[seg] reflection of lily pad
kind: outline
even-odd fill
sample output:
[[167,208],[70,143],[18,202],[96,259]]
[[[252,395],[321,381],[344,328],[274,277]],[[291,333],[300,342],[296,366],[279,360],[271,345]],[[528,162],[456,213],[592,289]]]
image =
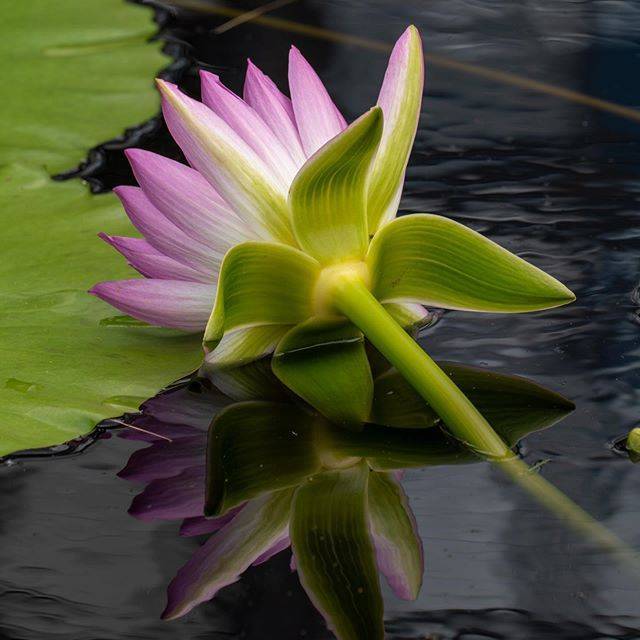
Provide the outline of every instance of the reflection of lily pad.
[[0,334],[0,456],[19,449],[59,443],[89,431],[99,419],[121,412],[108,399],[115,397],[149,397],[162,385],[197,366],[199,350],[197,339],[146,328],[137,331],[122,326],[101,326],[101,321],[114,313],[85,292],[94,282],[109,277],[125,277],[129,270],[94,236],[103,228],[114,234],[128,233],[128,226],[113,196],[92,196],[80,182],[53,182],[49,176],[79,164],[90,147],[120,134],[125,128],[152,116],[158,107],[151,80],[164,61],[158,46],[146,43],[153,30],[150,12],[118,0],[88,3],[83,0],[21,0],[3,12],[0,37],[5,87],[11,87],[0,103],[0,119],[4,124],[0,160],[0,207],[3,213],[2,240]]

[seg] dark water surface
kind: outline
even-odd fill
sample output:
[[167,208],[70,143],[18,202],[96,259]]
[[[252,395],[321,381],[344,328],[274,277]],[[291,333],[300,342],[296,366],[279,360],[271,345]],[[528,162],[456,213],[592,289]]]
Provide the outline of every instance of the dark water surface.
[[[640,335],[634,299],[640,253],[639,123],[540,93],[433,66],[428,67],[423,112],[401,210],[444,214],[470,226],[560,278],[578,295],[576,304],[553,311],[517,316],[448,313],[423,338],[432,356],[527,376],[575,401],[576,411],[558,426],[528,437],[521,450],[527,462],[546,461],[540,472],[635,548],[640,547],[640,468],[611,450],[611,442],[638,422]],[[289,568],[285,553],[250,571],[215,600],[176,622],[160,622],[167,583],[198,545],[196,540],[177,536],[177,525],[140,522],[125,513],[137,488],[114,476],[140,443],[110,437],[71,458],[17,461],[0,469],[0,638],[9,640],[64,639],[75,640],[265,638],[282,640],[331,637]],[[611,640],[640,638],[640,580],[582,541],[488,465],[410,470],[403,479],[424,543],[427,572],[419,600],[405,604],[385,590],[387,635],[394,639]],[[640,105],[640,6],[637,2],[575,1],[500,2],[488,0],[370,1],[302,0],[276,14],[326,28],[392,42],[411,21],[422,30],[426,51],[552,83],[632,106]],[[213,38],[209,32],[222,18],[191,13],[167,18],[164,32],[174,51],[189,43],[188,55],[172,68],[187,88],[194,89],[197,63],[216,70],[232,88],[240,89],[247,55],[284,87],[288,43],[296,43],[315,66],[345,114],[353,118],[373,103],[387,62],[385,54],[248,24]],[[90,175],[104,189],[131,180],[118,150],[110,150]],[[178,157],[163,128],[148,127],[138,144]]]

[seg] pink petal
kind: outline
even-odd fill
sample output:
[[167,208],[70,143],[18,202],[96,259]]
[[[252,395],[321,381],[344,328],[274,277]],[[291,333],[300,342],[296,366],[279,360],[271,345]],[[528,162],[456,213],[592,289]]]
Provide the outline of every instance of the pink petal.
[[223,515],[213,518],[207,518],[201,516],[186,518],[183,522],[180,529],[179,535],[186,537],[191,537],[215,532],[222,528],[231,521],[240,511],[245,506],[242,504],[229,510]]
[[90,292],[125,313],[150,324],[193,332],[202,331],[206,325],[210,315],[215,295],[215,287],[210,284],[197,283],[175,280],[143,279],[102,282],[93,287]]
[[200,71],[202,100],[210,109],[224,120],[258,155],[283,182],[290,184],[295,176],[300,165],[295,163],[288,151],[271,129],[256,112],[253,108],[223,85],[217,75],[204,71]]
[[[409,27],[397,41],[392,51],[377,102],[384,114],[384,128],[377,156],[372,173],[370,191],[374,200],[369,207],[382,209],[374,212],[375,228],[370,228],[370,233],[374,233],[380,225],[387,223],[395,217],[401,197],[406,169],[419,121],[424,83],[424,69],[422,47],[420,37],[415,27]],[[392,182],[383,192],[390,195],[381,198],[380,191],[375,188],[376,183]]]
[[297,48],[291,47],[289,61],[289,83],[293,108],[298,130],[307,156],[314,154],[319,148],[346,128],[346,122],[333,102],[319,77]]
[[144,239],[113,236],[100,232],[99,237],[112,246],[127,259],[128,263],[135,269],[148,278],[152,278],[204,282],[210,281],[213,279],[163,254],[157,250]]
[[[383,110],[385,121],[385,130],[383,134],[383,144],[388,138],[397,119],[407,115],[400,112],[405,98],[405,86],[408,81],[407,74],[407,67],[409,60],[412,35],[417,34],[415,27],[408,27],[397,41],[390,56],[382,85],[379,94],[377,103]],[[410,114],[415,121],[417,127],[419,115],[419,108],[417,112]],[[422,74],[419,93],[421,96],[424,83],[424,78]],[[419,43],[419,35],[415,35],[417,39]]]
[[292,105],[290,99],[280,92],[273,81],[268,77],[249,60],[244,87],[244,99],[262,118],[289,151],[297,166],[302,166],[306,159],[296,124]]
[[182,519],[182,518],[202,515],[204,509],[205,483],[206,471],[204,464],[184,470],[176,476],[154,480],[147,485],[144,490],[134,498],[128,512],[137,519],[145,521]]
[[123,186],[113,189],[121,201],[129,218],[134,225],[151,245],[164,254],[205,274],[213,279],[217,279],[220,261],[213,256],[211,251],[207,246],[188,236],[180,229],[165,217],[151,202],[142,190],[136,187]]
[[190,98],[178,90],[177,86],[158,80],[162,98],[162,107],[165,120],[171,134],[181,148],[190,164],[209,181],[242,220],[249,224],[263,240],[278,240],[290,244],[294,242],[288,222],[288,211],[286,201],[289,183],[279,179],[244,140],[221,118],[203,104]]
[[243,222],[238,218],[230,207],[202,175],[193,169],[183,164],[151,152],[139,149],[130,149],[125,152],[138,182],[149,200],[167,219],[182,230],[186,235],[205,246],[219,264],[229,248],[247,240],[255,240],[258,236]]

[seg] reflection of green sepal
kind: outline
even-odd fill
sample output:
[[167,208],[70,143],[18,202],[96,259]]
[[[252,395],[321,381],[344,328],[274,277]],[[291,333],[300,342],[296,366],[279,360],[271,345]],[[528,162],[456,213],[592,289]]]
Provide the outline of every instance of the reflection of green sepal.
[[372,472],[369,477],[368,492],[368,499],[371,529],[375,544],[377,563],[380,570],[385,576],[396,595],[407,600],[416,600],[421,587],[424,570],[424,562],[422,544],[418,534],[416,522],[401,484],[392,474]]
[[[556,423],[574,410],[574,404],[562,396],[534,382],[518,376],[506,375],[458,363],[438,362],[440,367],[469,399],[496,431],[510,446],[514,446],[521,438],[532,432],[546,428]],[[429,427],[439,423],[439,418],[420,396],[397,371],[391,370],[376,378],[371,421],[382,425],[409,428]]]
[[373,547],[369,531],[367,503],[367,487],[370,472],[366,464],[361,463],[347,469],[331,471],[312,477],[296,491],[293,499],[290,532],[293,552],[300,579],[311,600],[327,621],[329,626],[340,640],[380,640],[384,637],[383,607]]
[[273,491],[298,485],[307,477],[321,469],[322,461],[315,439],[317,418],[296,406],[269,402],[247,402],[233,405],[221,411],[211,424],[208,441],[205,515],[212,516],[221,514],[245,501]]

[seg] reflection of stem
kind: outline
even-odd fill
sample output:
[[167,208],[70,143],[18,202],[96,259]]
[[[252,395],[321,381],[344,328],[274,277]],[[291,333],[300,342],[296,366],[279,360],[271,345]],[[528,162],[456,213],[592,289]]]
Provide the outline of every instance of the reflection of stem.
[[334,280],[332,292],[334,305],[357,326],[371,342],[395,367],[440,416],[454,436],[480,455],[490,460],[541,504],[594,543],[619,556],[623,554],[635,569],[640,572],[640,557],[614,534],[587,513],[555,487],[517,458],[464,394],[408,334],[397,324],[356,275],[347,272]]
[[515,457],[508,460],[495,460],[496,464],[502,471],[519,485],[530,495],[562,521],[566,523],[589,540],[604,549],[612,553],[621,560],[625,560],[636,573],[640,573],[640,558],[637,552],[631,548],[606,527],[596,520],[561,491],[537,473],[533,472],[521,459]]

